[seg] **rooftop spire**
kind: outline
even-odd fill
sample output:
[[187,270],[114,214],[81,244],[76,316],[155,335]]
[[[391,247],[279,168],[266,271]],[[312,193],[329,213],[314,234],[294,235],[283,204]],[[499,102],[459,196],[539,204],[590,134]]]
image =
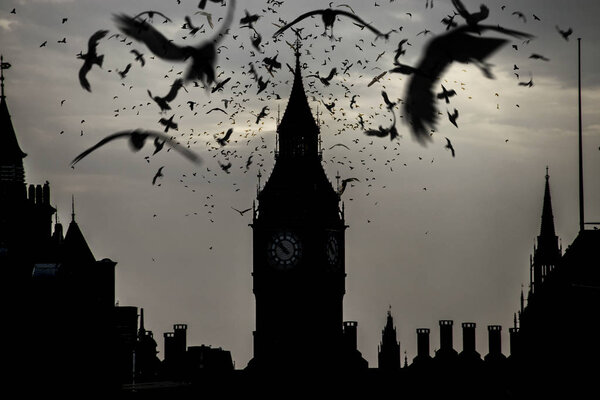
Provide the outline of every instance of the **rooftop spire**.
[[545,189],[543,206],[541,228],[540,233],[540,237],[555,237],[555,229],[554,225],[551,198],[550,192],[549,181],[548,167],[546,167],[545,184]]
[[4,99],[5,98],[4,87],[4,76],[3,71],[11,67],[11,64],[7,62],[5,63],[2,55],[0,55],[0,83],[1,91],[0,98]]
[[74,199],[74,195],[72,195],[72,222],[75,222],[75,212]]

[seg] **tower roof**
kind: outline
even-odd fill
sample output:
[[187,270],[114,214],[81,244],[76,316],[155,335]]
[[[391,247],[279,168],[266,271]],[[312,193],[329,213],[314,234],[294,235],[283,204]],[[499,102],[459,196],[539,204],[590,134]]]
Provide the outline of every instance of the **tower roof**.
[[285,111],[277,129],[280,141],[280,154],[285,156],[288,151],[287,145],[296,142],[293,140],[285,140],[294,137],[302,137],[306,149],[310,155],[316,155],[318,151],[316,147],[319,133],[319,129],[310,109],[302,80],[302,68],[300,65],[300,55],[299,50],[296,53],[296,67],[294,71],[294,81]]
[[4,164],[7,163],[21,162],[26,155],[20,148],[10,116],[6,102],[6,98],[3,94],[0,98],[0,163]]
[[547,166],[545,180],[546,178],[545,187],[545,191],[544,195],[542,217],[540,233],[540,237],[550,237],[552,238],[556,236],[555,231],[553,216],[551,197],[549,183],[548,167]]
[[65,236],[64,243],[64,253],[65,261],[80,264],[86,264],[95,262],[95,258],[88,245],[77,223],[73,220],[72,220]]

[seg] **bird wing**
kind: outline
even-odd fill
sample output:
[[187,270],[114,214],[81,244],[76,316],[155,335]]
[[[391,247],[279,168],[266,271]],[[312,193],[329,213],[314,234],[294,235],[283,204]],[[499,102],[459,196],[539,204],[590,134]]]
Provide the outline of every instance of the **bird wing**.
[[319,14],[322,14],[326,11],[323,9],[318,9],[320,10],[315,10],[307,12],[301,15],[291,22],[285,25],[276,31],[273,35],[273,37],[275,37],[279,35],[292,26],[306,18]]
[[99,30],[90,36],[90,37],[88,41],[88,54],[95,54],[98,42],[107,35],[109,31],[107,30]]
[[98,148],[111,141],[119,138],[132,136],[133,131],[129,130],[127,131],[123,131],[112,134],[99,141],[97,144],[89,148],[83,152],[73,159],[70,166],[73,166],[82,159],[89,154]]
[[452,3],[456,9],[459,14],[465,19],[469,18],[470,16],[470,14],[466,9],[463,3],[459,0],[452,0]]
[[91,62],[86,60],[80,69],[78,75],[81,86],[86,90],[90,92],[91,92],[91,87],[86,75],[90,71],[92,67],[92,63]]
[[124,71],[123,70],[123,74],[124,74],[128,73],[131,67],[131,63],[128,63]]
[[386,92],[382,90],[381,94],[385,102],[388,107],[392,107],[393,106]]
[[197,164],[201,163],[200,157],[194,152],[188,149],[184,146],[174,141],[172,137],[160,132],[143,130],[145,131],[139,131],[137,132],[143,134],[164,140],[165,144],[169,145],[172,148],[191,161]]
[[329,79],[330,81],[337,72],[337,70],[334,66],[334,68],[332,68],[329,74],[325,79],[329,81]]
[[356,15],[347,11],[341,10],[334,10],[335,14],[339,14],[344,15],[353,19],[361,24],[366,27],[373,32],[378,36],[385,36],[384,34],[368,23],[366,22]]
[[183,84],[182,79],[176,79],[172,85],[169,91],[165,97],[163,97],[163,101],[170,102],[176,98],[178,92],[183,86]]
[[165,60],[182,61],[186,59],[190,56],[190,48],[187,46],[179,46],[174,44],[151,25],[143,21],[139,21],[125,14],[113,15],[118,28],[124,33],[138,41],[143,42],[153,54]]
[[[426,47],[423,57],[416,68],[418,72],[413,74],[407,87],[406,100],[404,104],[404,111],[411,126],[413,136],[419,143],[424,144],[431,139],[427,130],[435,127],[437,120],[437,110],[434,101],[436,97],[433,88],[436,81],[453,62],[459,62],[463,63],[474,62],[481,63],[508,41],[504,39],[492,38],[486,38],[469,34],[470,28],[463,26],[430,39]],[[491,29],[512,35],[528,35],[520,32],[507,30],[501,27],[477,26],[479,30]]]

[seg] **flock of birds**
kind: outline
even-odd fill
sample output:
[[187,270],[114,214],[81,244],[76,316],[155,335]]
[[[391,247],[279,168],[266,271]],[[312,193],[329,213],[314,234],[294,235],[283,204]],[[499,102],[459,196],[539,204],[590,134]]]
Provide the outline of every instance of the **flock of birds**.
[[[284,108],[291,74],[281,70],[284,63],[292,73],[293,67],[278,60],[280,43],[284,43],[302,56],[303,77],[307,96],[317,107],[317,117],[322,125],[337,123],[339,127],[329,138],[355,131],[363,132],[369,142],[357,152],[368,153],[367,145],[373,145],[375,138],[389,138],[395,156],[400,156],[398,120],[403,119],[413,138],[424,146],[433,140],[441,116],[440,103],[450,107],[457,93],[444,78],[446,72],[455,62],[477,66],[486,78],[493,79],[491,57],[512,40],[515,51],[535,38],[532,34],[486,23],[491,10],[483,3],[477,11],[470,10],[459,0],[452,0],[452,12],[441,20],[441,33],[433,34],[434,28],[421,30],[415,36],[426,40],[418,60],[413,66],[403,62],[413,39],[403,32],[403,25],[384,30],[358,16],[349,4],[329,4],[328,8],[308,11],[288,21],[278,16],[284,1],[266,0],[261,13],[245,10],[239,21],[234,21],[236,0],[201,0],[193,16],[185,15],[178,36],[168,36],[161,32],[161,25],[175,24],[176,17],[150,9],[134,15],[113,14],[113,22],[116,32],[109,36],[111,29],[98,30],[89,37],[86,50],[75,55],[81,62],[78,77],[82,89],[90,93],[98,82],[95,69],[104,70],[111,55],[103,48],[113,39],[130,48],[131,60],[121,69],[114,68],[124,88],[131,73],[142,73],[148,63],[182,63],[186,68],[175,73],[173,67],[164,77],[172,83],[164,96],[157,88],[144,88],[150,98],[147,103],[115,110],[115,117],[130,110],[157,107],[161,130],[131,127],[107,136],[71,160],[72,167],[93,152],[118,139],[126,139],[133,151],[140,151],[148,139],[152,140],[154,148],[153,156],[164,148],[174,151],[198,166],[204,161],[193,149],[198,142],[205,140],[222,173],[229,174],[236,158],[245,160],[239,167],[245,174],[253,163],[263,169],[269,148],[261,134],[266,119],[275,119],[272,103],[281,100]],[[178,126],[184,113],[174,109],[184,106],[191,114],[219,112],[225,119],[216,126],[232,125],[219,134],[204,132],[181,133]],[[362,37],[354,44],[355,51],[351,57],[340,60],[332,56],[345,38],[334,33],[335,24],[353,24]],[[368,111],[361,109],[354,89],[364,81],[366,87],[380,92],[382,103]],[[246,77],[236,80],[234,70],[227,71],[232,54],[231,43],[237,43],[246,61],[237,71]],[[376,172],[367,162],[376,160],[372,152],[360,160],[360,167],[364,168],[366,185],[371,188]],[[358,166],[347,156],[332,156],[323,162],[351,171]],[[405,90],[401,97],[385,89],[385,81],[406,76]],[[458,129],[459,110],[452,106],[446,113],[449,122]],[[348,185],[362,181],[353,176],[342,180],[337,191],[341,197]],[[204,92],[176,105],[183,91],[188,92],[198,87]],[[152,177],[152,185],[160,185],[165,166],[161,166]],[[208,183],[218,172],[206,167],[201,176]],[[513,10],[515,21],[526,23],[528,14]],[[573,30],[556,27],[558,34],[568,41]],[[445,147],[454,158],[456,153],[450,138],[445,137]],[[247,104],[251,100],[264,102],[253,114]],[[251,114],[245,129],[235,122],[245,114]],[[533,52],[529,58],[547,62],[549,58]],[[278,19],[272,25],[258,22],[267,19],[268,14]],[[392,170],[397,158],[393,157],[382,164]],[[321,121],[320,104],[328,111],[329,117]],[[251,153],[242,155],[240,145],[244,140]],[[518,86],[533,87],[533,77],[527,82],[518,81]],[[434,0],[426,0],[425,9],[434,10]],[[379,52],[373,58],[366,55],[372,47]],[[324,53],[316,54],[312,44],[320,45]],[[204,207],[215,209],[210,195]],[[358,135],[350,141],[357,147],[362,138]],[[187,186],[189,177],[184,174],[179,180]],[[383,118],[390,123],[385,126],[374,121]],[[214,17],[223,6],[225,16]],[[262,39],[272,27],[270,40]],[[339,143],[329,148],[344,147],[349,150],[347,145]],[[305,33],[313,25],[318,33]],[[335,85],[337,93],[325,93]],[[231,207],[241,215],[248,211]],[[513,68],[519,80],[518,65]],[[533,21],[542,21],[534,13]],[[203,40],[196,39],[203,34],[208,35]],[[498,12],[505,12],[505,6],[501,6]],[[311,22],[316,16],[320,23]],[[349,108],[340,106],[343,101]]]

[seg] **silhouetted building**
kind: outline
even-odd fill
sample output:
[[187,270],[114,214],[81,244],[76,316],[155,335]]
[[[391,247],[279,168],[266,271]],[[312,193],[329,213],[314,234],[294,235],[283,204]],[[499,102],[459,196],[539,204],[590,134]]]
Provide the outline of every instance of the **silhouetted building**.
[[7,106],[2,74],[2,92],[0,98],[0,258],[5,284],[12,298],[5,310],[8,326],[19,326],[19,335],[15,339],[20,345],[9,348],[7,354],[11,370],[21,377],[36,379],[41,387],[53,388],[65,385],[72,388],[85,381],[89,384],[99,381],[114,382],[113,369],[106,367],[113,362],[114,338],[113,319],[115,272],[116,263],[108,259],[96,261],[76,221],[74,208],[71,221],[64,237],[62,224],[55,220],[53,232],[52,217],[57,211],[51,204],[50,185],[47,181],[42,185],[26,185],[23,161],[26,155],[20,148]]
[[258,208],[253,210],[253,291],[256,303],[256,328],[254,332],[254,357],[247,368],[328,370],[340,367],[343,358],[343,299],[345,288],[344,232],[346,228],[339,195],[328,180],[321,163],[319,128],[312,115],[303,87],[299,56],[297,52],[293,84],[286,110],[277,128],[276,161],[270,177],[258,195]]
[[378,351],[378,367],[380,370],[391,371],[396,371],[400,369],[400,344],[397,339],[396,328],[394,325],[393,318],[391,314],[391,310],[388,310],[387,315],[386,324],[382,332],[382,339]]

